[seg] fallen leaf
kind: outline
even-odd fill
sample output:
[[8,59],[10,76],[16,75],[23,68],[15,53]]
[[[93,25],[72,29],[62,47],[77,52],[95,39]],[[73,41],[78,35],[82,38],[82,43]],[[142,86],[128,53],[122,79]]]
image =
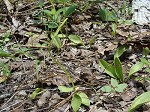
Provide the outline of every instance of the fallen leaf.
[[2,75],[1,77],[0,75],[0,83],[5,82],[7,78]]
[[42,38],[43,39],[47,38],[48,37],[44,34],[38,35],[39,34],[35,34],[29,38],[27,43],[25,44],[29,46],[29,45],[34,46],[36,46]]

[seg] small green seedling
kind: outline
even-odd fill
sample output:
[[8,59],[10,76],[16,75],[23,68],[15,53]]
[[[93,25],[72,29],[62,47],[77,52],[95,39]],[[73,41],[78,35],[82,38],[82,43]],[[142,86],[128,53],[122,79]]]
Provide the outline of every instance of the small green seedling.
[[3,75],[4,79],[3,83],[5,80],[6,82],[6,80],[11,74],[11,70],[10,72],[9,67],[7,63],[1,62],[0,61],[0,66],[1,74]]
[[44,89],[42,92],[40,88],[36,88],[34,92],[28,97],[33,100],[37,97],[37,96],[42,94],[42,93],[46,91]]
[[141,106],[146,103],[150,102],[150,91],[149,91],[147,92],[146,92],[142,94],[136,98],[135,99],[132,103],[130,109],[129,108],[128,112],[133,112],[133,111]]
[[118,18],[114,10],[110,11],[109,10],[105,8],[101,8],[99,11],[99,15],[102,20],[103,21],[110,22],[114,22],[118,21]]
[[104,92],[123,92],[124,90],[127,86],[127,85],[128,84],[124,83],[119,84],[117,80],[112,78],[111,79],[111,86],[104,86],[100,89]]
[[[125,79],[122,69],[122,65],[119,58],[126,50],[126,46],[120,46],[116,51],[114,57],[114,65],[107,63],[105,60],[101,59],[100,58],[99,64],[100,66],[104,71],[106,73],[113,78],[115,78],[119,80],[120,82],[124,82],[125,80]],[[132,66],[128,74],[128,76],[126,80],[126,81],[135,73],[143,68],[144,64],[141,62],[137,62],[136,64]]]
[[96,39],[96,36],[95,36],[89,40],[89,44],[91,48],[92,47],[92,43],[93,45]]
[[6,31],[6,32],[4,36],[4,41],[7,42],[10,40],[11,39],[9,39],[11,34],[11,30],[10,30]]
[[112,30],[112,36],[116,37],[116,33],[117,25],[114,23],[112,23],[112,28],[111,26]]
[[143,49],[143,52],[145,56],[146,58],[149,53],[150,55],[150,49],[147,47]]
[[75,92],[72,97],[71,104],[72,107],[74,112],[77,112],[81,105],[82,104],[88,106],[90,106],[90,101],[88,97],[84,92],[78,91],[78,88],[76,88],[74,89],[73,87],[69,88],[65,86],[60,86],[57,88],[61,91],[59,92],[71,92],[75,91]]
[[[149,48],[144,48],[143,50],[144,56],[140,58],[140,62],[144,64],[145,66],[144,70],[142,70],[148,74],[150,74],[150,62],[148,60],[147,56],[150,52]],[[146,80],[150,80],[150,78],[148,77],[140,77],[140,76],[135,79],[140,80],[141,80],[141,79],[145,81]]]

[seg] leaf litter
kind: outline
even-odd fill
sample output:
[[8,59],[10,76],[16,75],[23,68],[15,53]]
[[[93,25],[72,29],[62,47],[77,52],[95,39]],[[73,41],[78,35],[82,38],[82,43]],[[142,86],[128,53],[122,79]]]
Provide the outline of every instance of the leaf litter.
[[[126,53],[127,57],[124,56],[122,60],[125,67],[130,68],[126,65],[131,65],[136,62],[133,61],[132,54],[137,55],[133,57],[135,57],[138,61],[138,57],[142,55],[141,48],[145,46],[150,48],[149,35],[149,28],[139,28],[140,26],[134,24],[130,25],[119,25],[116,31],[117,34],[115,38],[111,34],[111,30],[110,25],[104,25],[105,23],[95,24],[101,20],[94,17],[97,10],[93,11],[95,7],[98,8],[101,4],[97,4],[94,8],[88,6],[87,12],[83,12],[82,14],[75,13],[70,24],[68,28],[70,34],[78,35],[81,39],[80,41],[81,45],[71,45],[69,40],[65,41],[59,53],[53,45],[51,51],[53,54],[67,70],[73,79],[74,84],[80,88],[90,97],[91,106],[88,108],[81,106],[80,110],[84,111],[95,112],[104,112],[108,111],[121,112],[125,112],[128,110],[133,99],[138,96],[142,93],[147,90],[148,86],[147,86],[145,91],[144,84],[149,85],[150,83],[149,81],[145,82],[133,81],[132,79],[128,82],[128,86],[126,90],[120,94],[114,93],[106,94],[108,93],[104,93],[99,89],[103,86],[110,84],[110,77],[104,73],[104,71],[99,67],[98,63],[99,59],[105,59],[108,61],[112,62],[114,53],[119,44],[126,44],[131,46],[131,51]],[[13,24],[24,23],[17,30],[13,27],[13,30],[10,36],[12,44],[18,44],[17,49],[22,47],[27,48],[34,48],[32,50],[16,53],[13,52],[16,50],[13,45],[8,45],[8,48],[13,48],[7,51],[14,54],[17,59],[8,58],[7,63],[11,71],[11,75],[4,80],[3,74],[0,75],[0,111],[16,111],[20,112],[23,111],[27,111],[64,112],[71,111],[71,106],[69,101],[71,101],[70,94],[66,93],[60,93],[57,88],[62,85],[70,86],[70,83],[66,75],[50,57],[48,52],[49,52],[47,47],[36,46],[38,44],[42,45],[46,40],[47,36],[42,25],[38,24],[36,26],[34,25],[36,21],[32,14],[37,12],[33,7],[36,2],[23,8],[18,6],[19,13],[13,20]],[[1,29],[0,34],[1,37],[4,37],[5,33],[12,26],[11,24],[8,28],[6,24],[10,24],[10,21],[5,21],[0,18],[0,24],[5,23]],[[40,95],[36,96],[34,100],[29,99],[29,95],[33,93],[36,88],[40,88],[45,91]],[[137,111],[147,111],[149,106],[146,104],[141,108]],[[19,14],[24,11],[27,12],[29,8],[29,12],[19,18]],[[49,5],[48,1],[43,3],[45,3],[45,7]],[[94,39],[89,47],[89,43],[93,37]],[[36,60],[40,61],[36,66]],[[82,46],[83,42],[87,48]],[[130,39],[129,36],[133,37],[133,40]],[[124,70],[125,75],[127,70]],[[2,56],[0,60],[4,59]],[[28,4],[26,0],[25,4]],[[1,18],[7,18],[6,16]],[[3,15],[5,12],[2,11]],[[81,4],[83,4],[81,0]],[[30,11],[32,12],[30,15]],[[129,42],[126,40],[130,40]]]

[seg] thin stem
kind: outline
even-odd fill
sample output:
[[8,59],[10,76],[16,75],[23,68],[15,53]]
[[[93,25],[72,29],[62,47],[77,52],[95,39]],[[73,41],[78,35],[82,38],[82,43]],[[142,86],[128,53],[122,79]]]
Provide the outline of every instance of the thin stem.
[[49,54],[52,59],[60,68],[61,69],[64,71],[67,76],[69,80],[70,83],[71,81],[73,88],[75,87],[73,81],[72,77],[71,76],[65,67],[61,64],[59,60],[54,57],[50,51],[50,46],[48,51],[49,53]]

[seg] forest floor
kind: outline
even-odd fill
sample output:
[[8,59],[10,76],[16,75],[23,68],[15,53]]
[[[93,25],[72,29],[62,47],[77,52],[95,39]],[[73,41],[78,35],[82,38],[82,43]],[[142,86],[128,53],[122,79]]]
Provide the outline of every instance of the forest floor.
[[[113,63],[116,49],[120,46],[127,46],[127,49],[120,58],[125,79],[131,67],[137,62],[138,62],[143,55],[143,48],[150,48],[150,24],[141,26],[134,23],[130,24],[121,24],[111,20],[106,22],[101,19],[99,12],[100,8],[105,7],[111,10],[113,9],[119,13],[119,9],[118,6],[122,6],[123,2],[121,0],[117,1],[102,2],[86,1],[82,0],[82,1],[75,0],[74,2],[77,6],[75,11],[67,17],[65,17],[61,12],[57,20],[49,21],[57,15],[54,9],[57,10],[66,6],[71,6],[73,2],[64,4],[62,3],[51,3],[48,1],[41,2],[40,1],[20,1],[12,2],[10,1],[13,7],[9,11],[10,5],[9,9],[3,1],[0,4],[0,38],[1,36],[0,45],[0,60],[1,64],[0,66],[1,70],[0,79],[0,112],[72,112],[73,110],[71,106],[71,99],[73,95],[73,92],[60,92],[58,87],[63,85],[67,87],[72,87],[74,85],[78,87],[78,91],[84,92],[88,97],[90,101],[90,106],[81,105],[78,111],[81,112],[127,112],[135,98],[146,91],[150,91],[150,75],[143,70],[143,69],[135,73],[130,79],[125,82],[128,85],[123,92],[105,92],[100,89],[104,86],[111,85],[111,77],[103,71],[99,64],[99,60],[103,59],[109,63]],[[65,19],[68,18],[66,22],[59,31],[60,38],[52,41],[52,36]],[[150,105],[147,103],[136,110],[135,112],[150,112]],[[79,36],[82,40],[71,41],[67,37],[72,34]],[[125,19],[131,19],[131,13],[130,15],[119,15],[120,18],[124,16]],[[31,97],[32,93],[39,88],[39,94]],[[150,60],[150,55],[146,55],[149,62]],[[113,25],[116,25],[116,27],[113,33]],[[131,3],[126,2],[128,8]],[[44,15],[44,10],[47,15]],[[51,15],[47,14],[51,13]]]

